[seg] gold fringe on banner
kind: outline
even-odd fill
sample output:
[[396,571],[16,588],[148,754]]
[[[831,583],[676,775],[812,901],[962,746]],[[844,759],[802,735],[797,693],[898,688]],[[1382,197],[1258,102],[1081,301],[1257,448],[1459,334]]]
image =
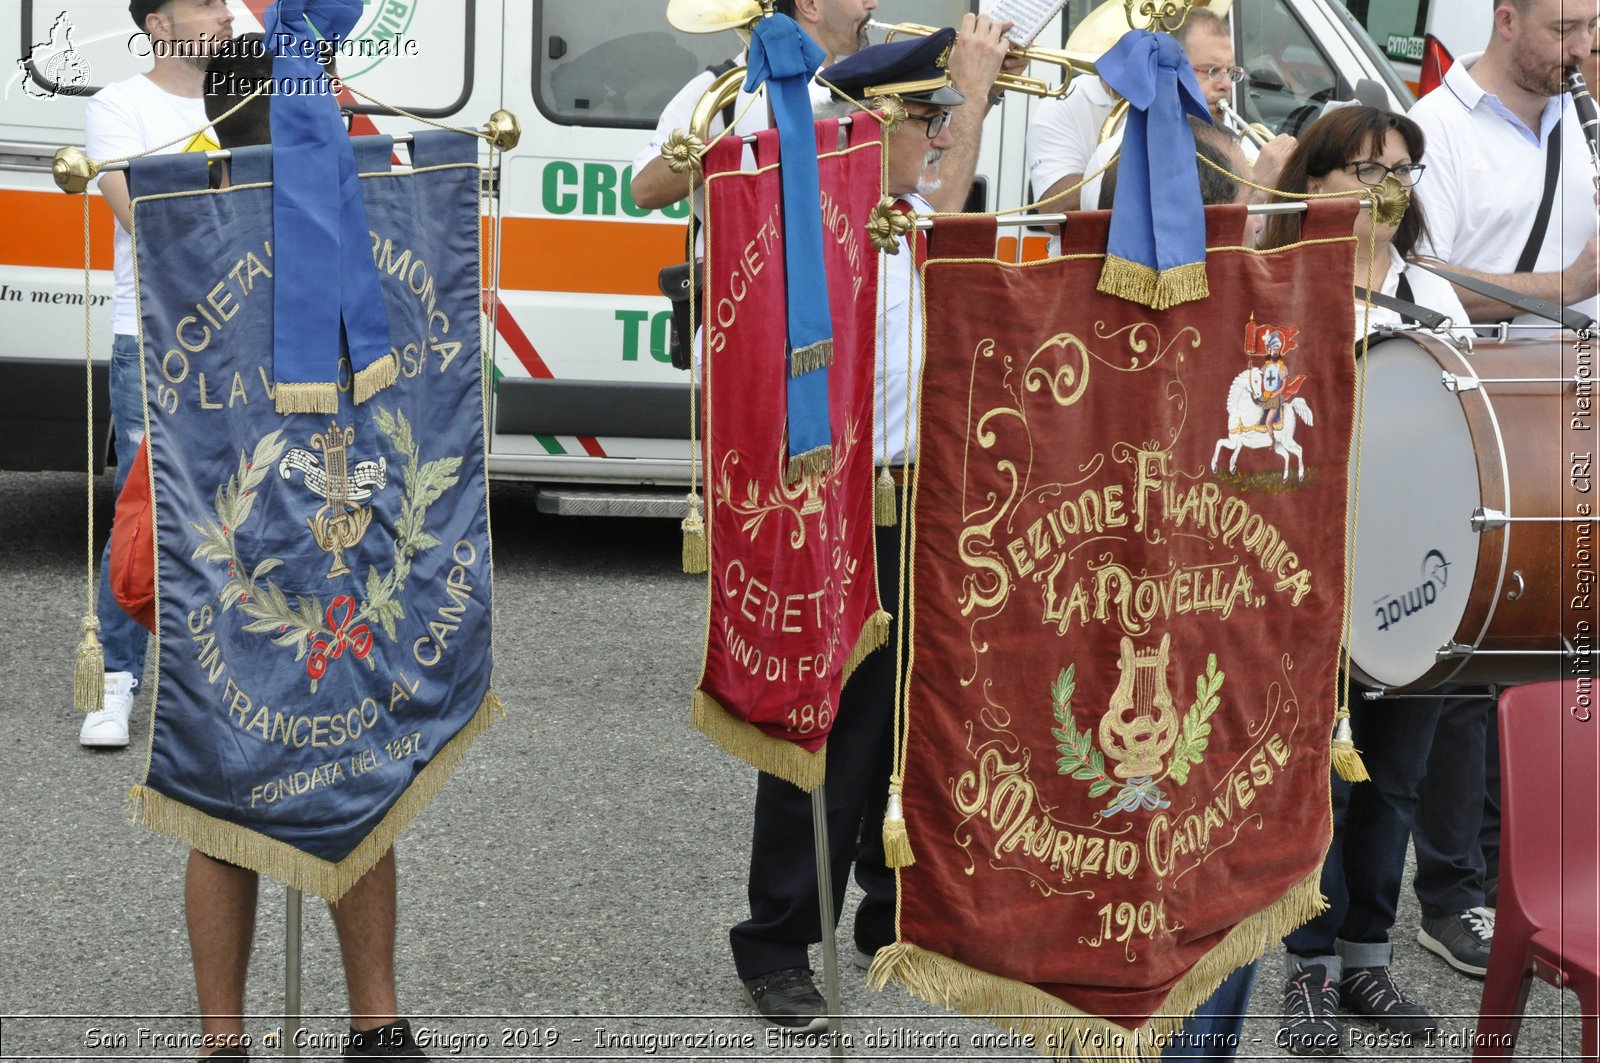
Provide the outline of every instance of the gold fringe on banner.
[[[826,745],[812,754],[789,741],[768,735],[757,727],[731,714],[710,695],[697,689],[692,696],[692,725],[731,755],[762,771],[786,780],[809,793],[824,781]],[[843,664],[841,685],[846,682],[866,656],[887,642],[890,614],[880,609],[867,619],[855,646]]]
[[353,401],[358,404],[368,401],[373,395],[397,382],[399,376],[397,356],[391,351],[355,374],[353,385]]
[[1334,769],[1341,779],[1351,783],[1366,782],[1371,780],[1360,753],[1355,747],[1347,708],[1341,708],[1336,715],[1336,725],[1332,743],[1332,761]]
[[1268,946],[1327,907],[1320,892],[1321,864],[1273,905],[1239,924],[1176,985],[1162,1005],[1162,1013],[1133,1030],[1081,1011],[1030,984],[990,974],[904,941],[879,949],[869,972],[869,984],[879,991],[893,978],[922,999],[1033,1037],[1040,1050],[1061,1061],[1069,1057],[1089,1063],[1155,1063],[1186,1021],[1232,971],[1261,957]]
[[694,727],[731,755],[763,772],[785,780],[809,793],[821,785],[825,778],[826,746],[812,753],[789,741],[768,735],[755,726],[731,714],[704,690],[696,690],[692,697],[692,722]]
[[894,527],[898,521],[894,482],[887,466],[881,467],[874,486],[874,510],[875,524],[880,527]]
[[803,454],[790,457],[785,473],[785,482],[792,485],[797,483],[809,475],[821,475],[830,471],[833,467],[833,452],[831,443],[814,449]]
[[1107,255],[1097,287],[1098,292],[1118,297],[1158,310],[1164,310],[1183,303],[1203,299],[1210,295],[1204,262],[1196,262],[1159,272],[1148,266],[1118,257]]
[[438,752],[369,835],[347,857],[336,863],[317,858],[276,839],[209,815],[140,784],[132,788],[130,795],[135,822],[174,837],[213,858],[241,865],[280,880],[293,887],[335,903],[390,850],[396,838],[438,792],[476,738],[505,716],[505,709],[492,689],[484,698],[472,719]]
[[76,650],[73,677],[73,695],[75,705],[80,712],[87,713],[96,712],[103,708],[104,688],[104,657],[103,648],[96,634],[100,626],[97,616],[91,614],[83,617],[82,624],[83,636]]
[[831,367],[834,361],[834,340],[827,339],[793,352],[790,359],[790,373],[793,378],[819,369]]
[[688,574],[702,574],[707,572],[709,560],[705,526],[700,498],[692,490],[688,497],[686,517],[680,523],[683,538],[682,549],[682,570]]
[[274,389],[274,399],[276,411],[281,414],[309,413],[318,414],[330,414],[338,411],[338,393],[335,383],[291,383],[277,382]]

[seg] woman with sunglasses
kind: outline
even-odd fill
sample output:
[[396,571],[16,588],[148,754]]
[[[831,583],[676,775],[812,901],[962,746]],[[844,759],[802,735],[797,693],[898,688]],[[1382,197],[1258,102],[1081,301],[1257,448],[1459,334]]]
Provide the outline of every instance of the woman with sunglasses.
[[[1283,1023],[1277,1043],[1297,1055],[1337,1055],[1342,1040],[1338,1010],[1372,1021],[1392,1034],[1424,1040],[1439,1027],[1426,1008],[1404,996],[1390,973],[1390,932],[1394,924],[1407,847],[1438,709],[1437,699],[1379,700],[1351,697],[1351,725],[1372,782],[1355,786],[1333,776],[1333,836],[1320,884],[1330,908],[1285,938],[1287,969]],[[1468,317],[1448,282],[1411,264],[1427,229],[1418,189],[1425,141],[1418,125],[1404,116],[1356,104],[1327,112],[1306,130],[1284,167],[1278,188],[1287,193],[1329,193],[1374,187],[1391,175],[1412,189],[1411,204],[1399,224],[1375,223],[1368,209],[1357,213],[1354,230],[1355,284],[1426,307],[1464,325]],[[1268,222],[1261,248],[1283,247],[1300,239],[1300,215],[1276,215]],[[1372,305],[1369,320],[1372,328],[1401,325],[1400,313]],[[1365,299],[1350,293],[1358,337],[1369,319]]]
[[[1355,104],[1328,111],[1304,131],[1296,148],[1285,163],[1276,188],[1294,194],[1356,191],[1380,185],[1391,174],[1411,191],[1410,207],[1398,224],[1374,223],[1370,210],[1360,210],[1355,221],[1355,286],[1373,291],[1414,303],[1446,316],[1458,326],[1469,320],[1453,287],[1439,276],[1411,266],[1428,231],[1419,192],[1424,141],[1421,129],[1406,116]],[[1268,221],[1260,246],[1263,250],[1284,246],[1299,240],[1301,215],[1275,215]],[[1401,313],[1372,305],[1370,328],[1390,327],[1404,323]],[[1355,299],[1357,339],[1368,319],[1365,300]]]

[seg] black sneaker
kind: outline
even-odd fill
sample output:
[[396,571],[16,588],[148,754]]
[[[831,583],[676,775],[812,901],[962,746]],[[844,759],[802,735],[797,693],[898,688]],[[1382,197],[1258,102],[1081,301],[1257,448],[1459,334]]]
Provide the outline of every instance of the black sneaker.
[[828,1023],[825,1002],[814,984],[812,971],[806,968],[789,968],[744,981],[745,990],[754,1007],[769,1022],[792,1032],[807,1033],[824,1030]]
[[1438,1024],[1424,1007],[1406,998],[1396,985],[1388,966],[1345,968],[1339,987],[1340,1002],[1346,1011],[1371,1020],[1382,1028],[1409,1037],[1438,1032]]
[[1341,1034],[1337,1017],[1339,989],[1328,976],[1324,965],[1314,964],[1303,968],[1287,982],[1284,997],[1283,1025],[1280,1031],[1279,1043],[1288,1049],[1291,1054],[1305,1056],[1330,1056],[1339,1054]]
[[391,1060],[429,1060],[415,1040],[408,1020],[401,1019],[393,1024],[364,1031],[358,1031],[352,1028],[344,1040],[343,1058],[346,1063],[378,1063]]
[[1492,909],[1476,907],[1437,918],[1423,917],[1418,933],[1419,943],[1442,958],[1459,971],[1481,978],[1486,974],[1493,934],[1495,918]]

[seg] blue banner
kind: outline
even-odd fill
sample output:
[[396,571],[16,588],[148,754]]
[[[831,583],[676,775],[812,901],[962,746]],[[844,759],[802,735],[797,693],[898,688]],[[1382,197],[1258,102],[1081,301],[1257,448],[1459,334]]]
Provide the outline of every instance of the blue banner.
[[329,899],[338,897],[377,861],[436,790],[472,741],[501,711],[490,688],[492,591],[485,469],[484,386],[479,325],[479,171],[474,137],[429,131],[415,136],[411,172],[390,172],[391,138],[356,141],[356,165],[399,376],[396,384],[357,406],[348,359],[340,361],[337,408],[333,413],[279,415],[273,402],[274,288],[272,156],[267,148],[236,150],[228,189],[209,189],[204,158],[166,155],[130,165],[156,535],[159,661],[148,775],[135,792],[143,822],[221,859],[247,866]]

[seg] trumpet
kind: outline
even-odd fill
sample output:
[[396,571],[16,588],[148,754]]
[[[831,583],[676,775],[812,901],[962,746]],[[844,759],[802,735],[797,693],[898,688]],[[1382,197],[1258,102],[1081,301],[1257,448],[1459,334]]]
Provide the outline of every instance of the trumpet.
[[1225,122],[1236,136],[1247,137],[1259,147],[1264,147],[1273,137],[1271,130],[1263,124],[1247,122],[1234,108],[1225,97],[1219,103],[1219,107],[1223,114]]
[[[1053,86],[1046,80],[1021,74],[1000,73],[994,83],[994,89],[1045,98],[1060,98],[1066,95],[1071,78],[1078,74],[1095,74],[1093,64],[1062,51],[1033,46],[1023,49],[1012,49],[1031,63],[1039,63],[1060,68],[1062,74],[1060,83]],[[939,31],[936,27],[910,23],[892,25],[870,20],[865,25],[886,32],[886,41],[893,40],[896,35],[911,36],[928,36]]]

